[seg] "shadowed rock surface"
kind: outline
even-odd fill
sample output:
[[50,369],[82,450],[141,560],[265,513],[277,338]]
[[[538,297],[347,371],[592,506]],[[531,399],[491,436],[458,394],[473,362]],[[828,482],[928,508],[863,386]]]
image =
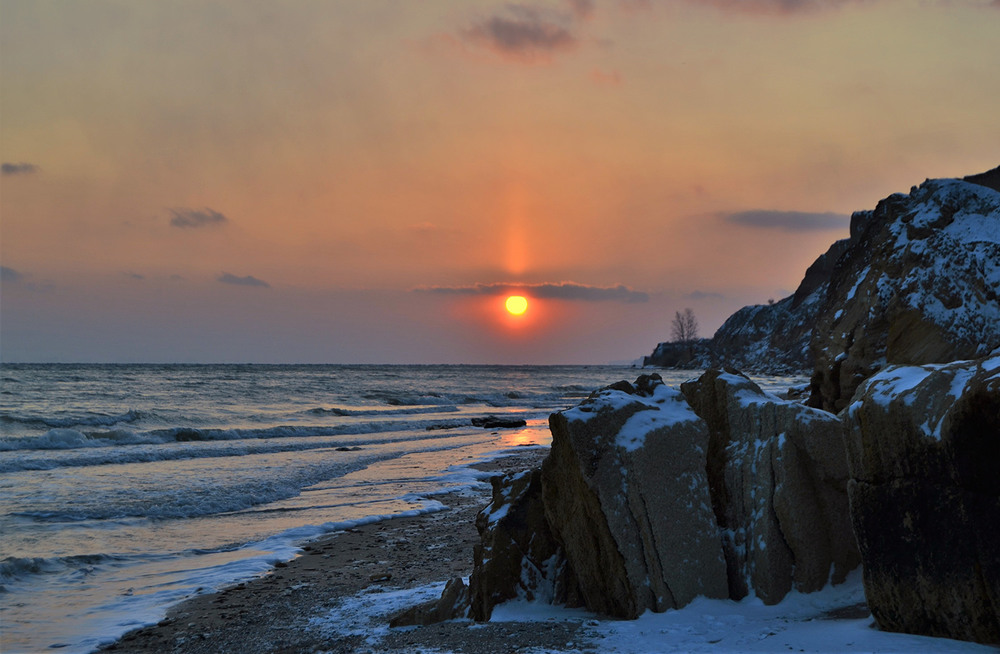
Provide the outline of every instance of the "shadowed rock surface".
[[541,471],[537,469],[492,478],[492,502],[477,515],[476,524],[481,540],[474,548],[474,569],[470,579],[471,608],[470,617],[478,621],[489,620],[494,606],[510,599],[521,598],[579,606],[579,599],[575,577],[567,565],[562,549],[549,528],[542,503]]
[[852,216],[850,246],[836,263],[825,302],[816,319],[812,348],[815,363],[810,404],[834,412],[844,408],[861,382],[888,364],[941,363],[984,356],[1000,344],[1000,194],[987,185],[959,180],[929,180],[906,195],[895,194],[879,202],[873,211],[857,212]]
[[863,384],[844,416],[851,478],[849,489],[852,517],[864,565],[864,584],[869,607],[882,629],[1000,644],[1000,474],[1000,353],[983,360],[939,365],[889,367]]
[[707,467],[713,507],[724,545],[731,598],[740,600],[752,590],[768,605],[779,601],[793,588],[804,593],[819,590],[829,581],[839,583],[860,561],[850,524],[846,491],[847,471],[840,421],[831,414],[777,398],[762,391],[755,383],[736,371],[709,370],[696,381],[684,383],[681,388],[694,410],[707,422],[710,432]]

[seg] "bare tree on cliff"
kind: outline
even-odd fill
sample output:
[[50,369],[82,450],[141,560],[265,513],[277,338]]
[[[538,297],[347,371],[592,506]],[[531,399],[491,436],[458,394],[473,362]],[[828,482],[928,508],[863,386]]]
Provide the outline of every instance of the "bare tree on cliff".
[[671,329],[673,340],[676,342],[685,343],[689,345],[698,338],[698,323],[692,308],[687,308],[682,312],[678,311],[671,323]]

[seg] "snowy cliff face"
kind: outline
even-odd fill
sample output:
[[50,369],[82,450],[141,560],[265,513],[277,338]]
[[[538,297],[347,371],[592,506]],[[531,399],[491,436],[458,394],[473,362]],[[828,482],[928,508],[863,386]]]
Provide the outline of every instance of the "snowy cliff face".
[[984,356],[1000,344],[1000,191],[963,180],[929,180],[906,195],[895,194],[881,201],[874,210],[854,213],[848,247],[836,262],[825,298],[815,320],[811,349],[815,362],[810,405],[837,412],[845,406],[861,382],[888,364],[938,363]]
[[835,243],[810,266],[794,294],[772,304],[746,306],[735,313],[717,330],[712,339],[702,339],[692,344],[672,343],[667,342],[658,344],[653,353],[644,359],[644,365],[698,369],[727,365],[743,371],[773,374],[782,374],[812,370],[813,362],[810,346],[816,316],[826,297],[829,279],[838,258],[847,249],[848,239]]

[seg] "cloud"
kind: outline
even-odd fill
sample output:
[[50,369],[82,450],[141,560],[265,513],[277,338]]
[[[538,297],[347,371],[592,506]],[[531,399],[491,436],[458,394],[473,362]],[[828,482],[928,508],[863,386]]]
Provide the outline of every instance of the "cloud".
[[0,170],[3,176],[14,175],[24,175],[33,174],[39,171],[39,167],[33,164],[24,162],[14,163],[5,162],[0,165]]
[[692,300],[717,299],[725,299],[725,295],[719,293],[696,290],[695,291],[688,293],[685,297]]
[[270,288],[270,284],[262,280],[250,275],[240,277],[224,271],[217,279],[217,281],[228,284],[234,285],[266,288]]
[[127,272],[129,271],[121,273],[126,277],[133,280],[145,280],[145,275],[133,272]]
[[522,292],[536,298],[584,301],[618,301],[630,303],[646,302],[650,299],[647,293],[630,289],[623,285],[608,287],[591,286],[569,282],[554,283],[524,284],[508,283],[480,283],[468,286],[436,287],[418,288],[414,291],[441,294],[466,295],[500,295],[517,292]]
[[462,33],[462,37],[465,42],[489,49],[504,58],[525,63],[549,61],[554,54],[575,49],[578,44],[578,38],[571,29],[575,18],[582,16],[581,12],[589,11],[587,2],[573,2],[572,13],[566,15],[550,11],[545,11],[522,5],[507,5],[506,12],[484,18]]
[[843,230],[849,227],[850,216],[836,213],[820,213],[768,210],[752,210],[740,212],[719,214],[724,220],[733,224],[757,228],[776,229],[788,232],[838,230]]
[[219,212],[213,210],[206,207],[201,210],[183,208],[169,209],[172,216],[170,220],[170,225],[175,227],[184,228],[197,228],[216,225],[225,225],[228,221],[227,217]]
[[[697,4],[707,4],[726,11],[755,14],[786,15],[831,9],[835,9],[848,4],[857,3],[863,0],[696,0]],[[687,0],[694,3],[695,0]]]
[[0,280],[7,282],[17,282],[24,279],[25,275],[11,268],[4,266],[0,266]]

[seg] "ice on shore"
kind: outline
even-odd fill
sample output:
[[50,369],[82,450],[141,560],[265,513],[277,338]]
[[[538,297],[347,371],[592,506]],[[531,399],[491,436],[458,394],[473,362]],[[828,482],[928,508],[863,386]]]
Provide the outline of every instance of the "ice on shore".
[[[699,652],[773,652],[910,654],[914,653],[981,654],[996,652],[996,648],[963,641],[878,631],[865,607],[860,570],[853,572],[845,583],[808,594],[793,592],[777,605],[768,606],[753,596],[739,602],[699,598],[682,609],[659,613],[647,612],[635,620],[604,619],[580,609],[568,609],[541,602],[513,601],[495,607],[491,621],[528,623],[566,621],[581,624],[575,640],[564,649],[532,648],[530,642],[518,643],[532,652],[609,652],[628,654]],[[379,643],[389,632],[387,614],[439,596],[443,582],[411,589],[382,592],[366,591],[345,600],[323,616],[310,619],[310,628],[317,629],[330,637],[365,634],[367,644],[377,652]],[[459,620],[472,629],[477,627],[472,621]],[[446,652],[435,648],[437,654]]]

